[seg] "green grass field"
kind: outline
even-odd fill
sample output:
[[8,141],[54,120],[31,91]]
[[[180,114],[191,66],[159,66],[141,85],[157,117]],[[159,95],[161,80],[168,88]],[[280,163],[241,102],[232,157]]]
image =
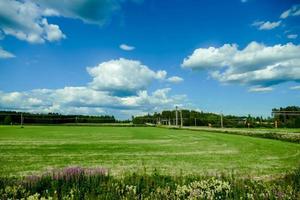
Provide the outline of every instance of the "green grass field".
[[300,129],[298,128],[222,128],[224,129],[219,128],[215,128],[201,127],[197,127],[191,126],[187,128],[201,129],[205,130],[206,129],[214,129],[218,130],[231,131],[236,132],[240,131],[257,132],[265,132],[282,133],[293,133],[298,134],[300,133]]
[[150,171],[156,168],[163,173],[170,174],[182,173],[187,174],[194,173],[198,174],[209,173],[234,172],[258,176],[280,174],[296,168],[300,163],[300,145],[298,144],[274,140],[227,134],[201,131],[177,130],[171,129],[144,127],[108,127],[68,126],[26,126],[22,129],[18,126],[0,126],[0,175],[21,175],[35,173],[49,169],[73,166],[94,167],[99,166],[108,168],[112,173],[117,174],[127,171],[136,171],[146,169]]

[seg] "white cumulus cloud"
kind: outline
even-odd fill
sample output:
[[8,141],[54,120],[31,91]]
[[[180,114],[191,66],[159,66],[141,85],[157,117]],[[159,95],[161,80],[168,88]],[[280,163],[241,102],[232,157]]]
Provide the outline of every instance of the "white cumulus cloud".
[[46,41],[52,41],[59,40],[65,38],[65,36],[57,25],[49,24],[46,19],[42,15],[42,11],[39,6],[34,3],[30,1],[3,0],[0,0],[0,28],[4,34],[14,36],[19,39],[32,43],[42,43]]
[[[46,18],[52,16],[58,17],[62,17],[81,20],[85,23],[101,25],[105,24],[109,20],[111,15],[120,9],[122,0],[63,0],[27,0],[23,1],[17,0],[0,0],[0,32],[2,31],[6,35],[10,35],[22,40],[32,43],[43,43],[47,41],[51,42],[60,40],[66,38],[66,37],[57,24],[49,24]],[[135,2],[137,1],[133,0],[131,1]]]
[[118,47],[120,47],[120,49],[127,51],[131,51],[135,49],[135,48],[136,47],[132,46],[126,44],[122,44]]
[[109,113],[109,110],[118,115],[120,112],[127,111],[129,115],[126,117],[130,117],[130,111],[132,110],[137,113],[151,112],[155,110],[160,110],[164,108],[171,108],[173,105],[183,101],[185,97],[171,96],[168,94],[170,90],[169,88],[159,89],[150,94],[146,90],[142,90],[133,95],[124,97],[114,96],[108,92],[95,90],[88,87],[65,87],[65,88],[53,90],[51,89],[40,89],[22,92],[14,92],[6,93],[0,91],[0,109],[5,110],[12,110],[32,112],[45,113],[52,112],[68,114],[96,114]]
[[223,46],[219,47],[200,48],[195,50],[192,55],[191,55],[183,60],[182,67],[196,69],[208,69],[212,77],[224,83],[236,83],[250,85],[260,85],[261,87],[265,87],[289,81],[300,81],[300,45],[295,45],[291,43],[288,43],[284,45],[279,44],[272,46],[268,46],[255,42],[250,42],[245,48],[240,50],[236,44],[224,44]]
[[86,23],[102,25],[107,21],[113,12],[120,9],[120,0],[75,0],[77,1],[69,0],[36,0],[37,3],[45,10],[45,14],[48,15],[61,16],[69,18],[79,19]]
[[89,85],[93,88],[97,90],[101,90],[110,91],[117,93],[134,93],[139,90],[143,90],[149,86],[153,80],[164,80],[168,72],[160,70],[156,72],[150,69],[139,61],[120,58],[121,59],[107,61],[102,63],[97,66],[93,67],[88,67],[87,69],[89,74],[92,76],[93,80]]
[[56,89],[37,89],[28,91],[16,92],[4,92],[0,91],[0,110],[12,110],[43,113],[54,112],[69,114],[116,114],[116,116],[122,116],[129,117],[133,114],[140,114],[172,108],[176,104],[184,103],[186,99],[186,95],[170,95],[171,88],[156,89],[151,93],[147,90],[153,80],[166,80],[167,71],[154,71],[137,61],[120,58],[121,59],[104,62],[95,67],[87,68],[88,73],[92,76],[93,81],[84,86],[78,87],[67,87]]
[[178,76],[171,76],[173,77],[169,77],[167,80],[168,82],[173,83],[179,83],[183,81],[183,78],[182,78]]
[[58,25],[50,24],[49,25],[47,19],[43,19],[42,22],[43,25],[45,30],[45,37],[48,41],[52,42],[54,41],[58,41],[62,39],[62,38],[66,38],[67,37],[63,34]]
[[0,59],[14,58],[15,56],[15,55],[5,50],[1,47],[0,48]]

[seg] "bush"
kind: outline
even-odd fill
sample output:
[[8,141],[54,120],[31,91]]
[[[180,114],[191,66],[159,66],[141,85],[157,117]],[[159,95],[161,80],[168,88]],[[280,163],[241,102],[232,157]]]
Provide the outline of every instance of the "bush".
[[270,180],[255,180],[248,178],[238,178],[234,176],[207,177],[203,176],[174,176],[162,175],[155,171],[151,174],[141,173],[125,174],[120,177],[111,176],[106,169],[101,168],[91,169],[77,167],[73,167],[44,174],[40,176],[29,176],[21,179],[11,178],[0,178],[0,199],[96,199],[152,199],[156,200],[165,199],[172,199],[176,200],[189,199],[272,199],[300,199],[300,168],[289,174],[281,178]]

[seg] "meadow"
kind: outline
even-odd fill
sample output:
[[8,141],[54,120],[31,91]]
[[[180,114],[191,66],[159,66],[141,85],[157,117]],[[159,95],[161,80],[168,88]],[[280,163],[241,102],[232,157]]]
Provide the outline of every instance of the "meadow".
[[0,126],[0,176],[21,176],[41,173],[48,170],[73,166],[90,167],[103,167],[109,170],[110,174],[117,175],[129,172],[145,171],[152,172],[156,169],[163,175],[186,175],[191,174],[196,175],[230,173],[255,176],[255,177],[278,176],[293,170],[299,166],[300,158],[300,144],[270,139],[231,134],[217,133],[212,131],[198,130],[200,131],[170,129],[150,127],[117,127],[73,126],[26,126],[22,129],[18,126]]

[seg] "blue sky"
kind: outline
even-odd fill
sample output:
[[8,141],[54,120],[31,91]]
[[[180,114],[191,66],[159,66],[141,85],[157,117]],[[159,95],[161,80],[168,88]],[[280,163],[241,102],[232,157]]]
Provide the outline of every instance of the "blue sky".
[[45,0],[30,1],[2,0],[0,6],[0,109],[36,112],[54,112],[78,114],[113,114],[120,118],[173,108],[176,104],[186,108],[229,114],[269,116],[272,108],[290,105],[299,105],[300,95],[300,1],[293,0],[232,0],[228,1],[212,0],[168,0],[164,1],[154,0],[90,0],[64,1],[54,0],[50,2]]

